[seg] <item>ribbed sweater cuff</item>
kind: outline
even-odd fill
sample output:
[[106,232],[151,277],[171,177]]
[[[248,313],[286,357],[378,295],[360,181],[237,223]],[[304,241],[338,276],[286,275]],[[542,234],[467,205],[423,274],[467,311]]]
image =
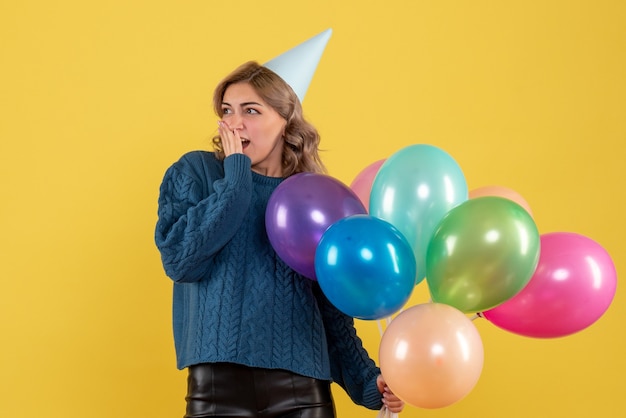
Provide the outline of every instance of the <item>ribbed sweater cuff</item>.
[[236,178],[241,178],[242,174],[249,173],[251,168],[251,161],[249,157],[244,154],[232,154],[224,159],[224,168],[225,172],[232,176]]
[[363,405],[367,408],[375,410],[382,408],[382,394],[378,390],[377,386],[376,381],[378,375],[376,374],[367,384],[364,388],[363,393]]

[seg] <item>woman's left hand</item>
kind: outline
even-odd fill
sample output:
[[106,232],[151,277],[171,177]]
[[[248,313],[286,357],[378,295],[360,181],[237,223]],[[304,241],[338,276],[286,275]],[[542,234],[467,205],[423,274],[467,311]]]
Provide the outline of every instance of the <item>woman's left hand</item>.
[[390,389],[386,384],[382,376],[383,375],[379,375],[376,382],[379,391],[383,396],[383,403],[387,408],[390,412],[397,413],[401,412],[404,407],[404,402],[397,397]]

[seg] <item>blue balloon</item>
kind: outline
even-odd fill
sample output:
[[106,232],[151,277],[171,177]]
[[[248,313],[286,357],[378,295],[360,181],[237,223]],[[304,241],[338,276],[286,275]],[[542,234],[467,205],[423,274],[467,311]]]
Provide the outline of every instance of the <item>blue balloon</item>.
[[321,238],[315,253],[315,268],[317,279],[323,292],[332,304],[347,315],[360,319],[369,320],[384,318],[400,310],[408,300],[415,286],[416,264],[415,257],[408,242],[398,229],[386,221],[369,215],[350,215],[334,223],[325,231]]

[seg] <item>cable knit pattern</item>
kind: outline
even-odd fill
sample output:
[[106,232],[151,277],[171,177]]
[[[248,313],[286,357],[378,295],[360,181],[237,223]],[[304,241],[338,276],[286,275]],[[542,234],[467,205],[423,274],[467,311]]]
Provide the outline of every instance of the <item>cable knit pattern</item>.
[[342,386],[355,402],[372,409],[381,408],[381,396],[376,387],[376,378],[380,372],[368,355],[356,333],[352,319],[343,314],[328,302],[317,283],[301,276],[283,262],[270,245],[265,228],[265,210],[271,194],[283,179],[267,177],[252,172],[250,159],[242,154],[231,155],[221,162],[210,152],[196,151],[185,155],[167,170],[160,189],[158,216],[155,237],[166,274],[174,281],[173,324],[178,367],[182,369],[190,365],[207,362],[232,362],[254,367],[289,370],[302,375],[324,380],[333,380]]

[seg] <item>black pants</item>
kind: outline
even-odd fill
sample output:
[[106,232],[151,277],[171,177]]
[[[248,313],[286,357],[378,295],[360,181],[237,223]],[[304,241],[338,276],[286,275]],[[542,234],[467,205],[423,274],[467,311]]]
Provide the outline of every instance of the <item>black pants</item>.
[[282,370],[274,370],[255,368],[227,363],[193,365],[189,367],[186,418],[220,417],[309,418],[335,418],[335,410],[330,388],[330,382],[313,379]]

